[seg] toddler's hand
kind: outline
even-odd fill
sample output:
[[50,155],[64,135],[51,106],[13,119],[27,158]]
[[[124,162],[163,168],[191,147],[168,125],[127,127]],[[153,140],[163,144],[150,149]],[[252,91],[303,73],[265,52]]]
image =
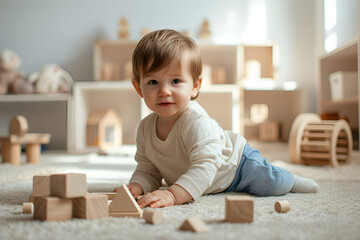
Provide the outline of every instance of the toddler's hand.
[[150,193],[150,192],[146,194],[141,198],[139,199],[137,203],[139,204],[140,208],[143,208],[147,206],[154,208],[164,207],[171,206],[175,205],[175,198],[173,194],[170,191],[166,190],[157,190]]
[[127,186],[129,190],[135,199],[139,198],[137,197],[141,195],[142,195],[143,191],[143,190],[142,186],[138,183],[132,182],[134,183],[131,183]]
[[[143,190],[140,184],[134,182],[127,185],[127,186],[130,192],[133,196],[135,199],[143,193]],[[114,189],[114,192],[118,192],[119,191],[121,187],[119,187]]]

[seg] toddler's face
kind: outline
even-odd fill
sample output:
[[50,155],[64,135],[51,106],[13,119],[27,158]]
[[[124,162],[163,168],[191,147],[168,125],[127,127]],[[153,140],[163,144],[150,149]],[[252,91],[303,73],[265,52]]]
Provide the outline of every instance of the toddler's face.
[[133,81],[134,86],[141,97],[143,97],[148,108],[157,113],[161,117],[179,117],[190,101],[191,97],[195,97],[197,95],[200,88],[201,80],[194,84],[190,71],[188,54],[183,54],[181,60],[174,60],[166,67],[158,71],[149,73],[140,80],[140,85],[134,82]]

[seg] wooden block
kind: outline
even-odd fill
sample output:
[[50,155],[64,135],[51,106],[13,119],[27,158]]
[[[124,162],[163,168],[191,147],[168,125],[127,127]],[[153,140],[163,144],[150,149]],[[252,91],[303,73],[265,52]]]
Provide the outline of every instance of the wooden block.
[[27,163],[38,164],[39,164],[41,149],[41,145],[38,143],[31,143],[26,145],[26,149]]
[[208,230],[206,224],[199,218],[195,216],[194,216],[187,218],[180,227],[179,229],[182,230],[188,231],[192,231],[197,233],[201,233],[209,231]]
[[109,206],[109,215],[114,217],[129,216],[141,217],[142,213],[142,210],[137,203],[134,198],[125,184],[123,184],[115,197]]
[[163,216],[162,212],[158,209],[157,209],[148,208],[143,211],[143,217],[146,221],[147,223],[154,224],[161,224],[163,221]]
[[24,202],[22,206],[23,208],[23,213],[26,214],[32,214],[34,211],[34,204],[31,202]]
[[34,204],[34,219],[50,221],[64,221],[72,219],[73,214],[72,205],[72,200],[70,199],[66,199],[55,197],[35,197]]
[[43,196],[50,196],[50,175],[44,174],[40,175],[34,175],[33,178],[33,190],[32,195]]
[[85,196],[87,191],[86,180],[86,176],[85,174],[77,173],[66,173],[64,174],[54,174],[50,176],[50,190],[51,196],[55,196],[65,198],[73,198],[78,197]]
[[277,201],[274,205],[275,212],[276,211],[280,213],[285,213],[289,211],[290,209],[290,204],[287,200],[283,200],[281,201]]
[[36,195],[30,194],[29,197],[29,202],[30,202],[34,203],[35,197],[38,197]]
[[73,217],[77,218],[81,218],[89,220],[98,219],[108,217],[108,199],[106,195],[92,194],[88,194],[84,196],[79,198],[74,198],[73,201]]
[[22,135],[26,134],[28,130],[28,123],[25,117],[23,116],[18,115],[12,119],[11,120],[9,127],[9,134]]
[[259,125],[259,136],[260,140],[267,141],[275,141],[279,139],[279,123],[275,121],[266,121],[268,122],[264,122]]
[[254,202],[252,198],[243,196],[229,196],[225,198],[227,199],[226,200],[225,209],[226,207],[225,221],[230,222],[239,222],[243,223],[247,222],[251,222],[253,221],[254,209]]

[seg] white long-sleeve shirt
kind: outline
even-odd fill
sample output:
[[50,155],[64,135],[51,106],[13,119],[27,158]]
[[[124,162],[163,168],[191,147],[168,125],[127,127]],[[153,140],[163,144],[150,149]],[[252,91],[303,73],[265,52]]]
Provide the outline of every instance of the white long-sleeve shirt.
[[157,137],[156,130],[156,124],[158,116],[156,113],[152,113],[141,121],[138,128],[136,141],[137,147],[135,158],[138,164],[130,182],[137,182],[143,187],[144,193],[158,189],[161,185],[162,178],[169,186],[176,184],[185,189],[195,200],[203,194],[216,193],[225,190],[232,182],[242,155],[243,148],[246,142],[245,138],[238,134],[228,131],[224,131],[214,119],[210,118],[206,112],[196,101],[192,101],[178,119],[164,142]]

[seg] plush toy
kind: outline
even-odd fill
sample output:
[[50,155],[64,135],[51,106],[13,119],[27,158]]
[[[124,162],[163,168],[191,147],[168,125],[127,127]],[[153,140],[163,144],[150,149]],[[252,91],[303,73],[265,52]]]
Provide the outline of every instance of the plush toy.
[[34,83],[35,87],[35,91],[38,93],[45,93],[66,92],[70,92],[73,80],[69,73],[62,69],[58,65],[54,64],[48,64],[43,67],[40,71],[32,73],[27,80]]
[[0,94],[13,93],[32,93],[34,90],[33,84],[25,80],[25,74],[17,71],[17,70],[21,63],[20,59],[18,55],[12,51],[8,49],[3,49],[0,53]]

